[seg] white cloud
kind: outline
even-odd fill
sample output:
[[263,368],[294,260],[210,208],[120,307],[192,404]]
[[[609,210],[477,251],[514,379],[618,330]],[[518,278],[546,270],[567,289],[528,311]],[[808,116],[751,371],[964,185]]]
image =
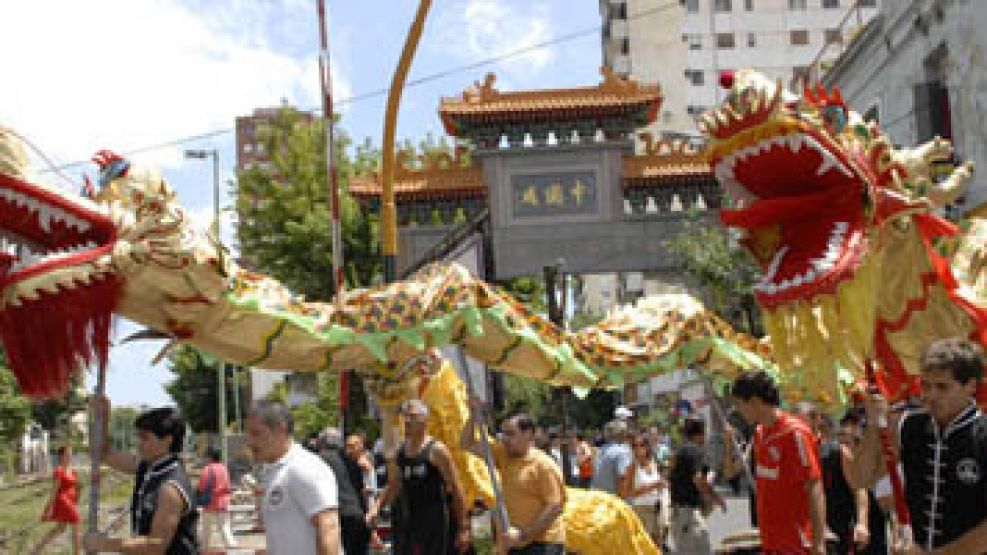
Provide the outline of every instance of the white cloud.
[[[304,108],[319,106],[316,21],[313,8],[297,2],[281,9],[300,11],[290,20],[297,35],[315,36],[310,50],[277,48],[281,37],[271,33],[282,21],[267,19],[255,2],[229,0],[184,6],[173,0],[104,0],[96,4],[66,0],[58,2],[17,2],[5,6],[0,25],[0,51],[4,52],[4,75],[0,93],[0,121],[22,132],[58,161],[87,159],[97,149],[127,150],[216,129],[233,128],[235,116],[249,113],[256,107],[276,105],[283,97]],[[181,146],[142,154],[141,160],[168,167],[182,163]],[[334,88],[341,96],[353,93],[349,81],[338,71],[334,73]]]
[[[520,49],[532,49],[497,63],[494,68],[500,77],[510,78],[511,74],[531,76],[546,68],[555,58],[555,46],[533,47],[538,44],[551,40],[553,36],[548,4],[543,1],[524,2],[518,5],[510,5],[501,0],[470,0],[454,4],[455,9],[443,14],[437,25],[442,31],[441,48],[471,62],[484,58],[501,56]],[[500,79],[498,83],[502,88],[506,79]]]

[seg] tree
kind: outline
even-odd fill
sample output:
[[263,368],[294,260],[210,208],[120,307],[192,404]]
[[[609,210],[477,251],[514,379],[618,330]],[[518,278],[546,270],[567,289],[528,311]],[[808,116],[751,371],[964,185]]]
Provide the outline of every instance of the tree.
[[679,257],[684,271],[696,279],[709,294],[712,301],[711,308],[733,324],[738,329],[743,329],[756,334],[760,333],[760,318],[753,294],[753,286],[759,278],[761,272],[750,255],[731,238],[727,229],[718,225],[710,225],[706,220],[692,219],[685,222],[683,230],[665,243],[671,253]]
[[33,405],[31,411],[33,420],[52,433],[53,438],[69,438],[74,432],[70,425],[70,418],[77,413],[87,410],[88,404],[86,395],[80,388],[79,379],[73,378],[65,395],[61,398],[49,400]]
[[314,433],[321,432],[326,426],[338,426],[339,384],[339,375],[333,372],[321,372],[316,375],[317,385],[317,397],[315,403],[304,403],[292,408],[295,427],[295,438],[304,439]]
[[[284,108],[269,126],[258,129],[259,140],[270,157],[271,167],[256,166],[237,174],[237,206],[241,252],[257,269],[274,277],[294,291],[314,300],[329,301],[333,294],[331,216],[329,207],[326,174],[325,134],[322,120],[306,120],[296,111]],[[336,133],[335,153],[341,192],[340,209],[347,287],[372,285],[378,278],[381,269],[377,215],[362,212],[359,205],[346,191],[350,179],[358,173],[373,170],[377,165],[378,152],[368,141],[357,147],[354,157],[346,156],[346,149],[352,141],[341,131]]]
[[13,455],[15,451],[14,444],[22,435],[31,419],[31,402],[21,394],[12,371],[6,365],[6,361],[1,350],[0,352],[0,462],[3,462],[8,472],[13,470]]
[[[176,375],[175,379],[165,385],[165,390],[175,401],[191,429],[196,433],[207,432],[218,432],[218,420],[217,373],[220,367],[221,361],[188,345],[181,345],[169,355],[169,370]],[[227,426],[232,422],[236,413],[234,404],[235,400],[230,373],[233,367],[228,365],[226,369],[227,373]],[[241,383],[240,397],[242,410],[245,397]]]
[[136,448],[136,438],[135,421],[138,416],[138,411],[132,407],[113,407],[111,413],[109,427],[109,442],[116,451],[131,452]]

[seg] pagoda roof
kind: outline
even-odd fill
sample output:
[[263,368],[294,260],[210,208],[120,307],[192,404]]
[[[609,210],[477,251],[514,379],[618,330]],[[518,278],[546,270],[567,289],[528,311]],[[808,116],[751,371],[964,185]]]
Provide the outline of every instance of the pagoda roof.
[[622,182],[624,187],[638,187],[659,184],[672,184],[679,183],[683,180],[714,180],[712,170],[705,152],[678,141],[660,140],[656,141],[650,133],[638,134],[644,144],[644,152],[639,155],[623,156]]
[[654,122],[663,99],[659,85],[641,85],[637,81],[615,75],[607,68],[602,68],[603,81],[597,86],[560,89],[548,89],[512,92],[501,92],[493,86],[497,76],[489,72],[483,82],[476,82],[457,97],[441,99],[439,113],[447,133],[457,137],[464,124],[472,126],[549,122],[554,123],[573,122],[585,119],[616,118],[626,118],[644,110],[646,123]]
[[[420,158],[420,167],[407,167],[410,161],[405,153],[399,152],[396,159],[393,182],[396,200],[408,201],[412,200],[485,196],[486,192],[482,169],[479,165],[464,164],[460,151],[455,156],[443,155]],[[368,175],[351,179],[348,192],[356,198],[370,199],[380,197],[382,190],[381,175],[376,171]]]

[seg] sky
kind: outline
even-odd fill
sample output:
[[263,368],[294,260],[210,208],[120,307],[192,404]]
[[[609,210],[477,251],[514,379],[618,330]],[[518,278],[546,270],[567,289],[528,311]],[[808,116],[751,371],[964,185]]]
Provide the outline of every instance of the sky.
[[[302,109],[320,109],[316,0],[101,0],[97,2],[38,0],[6,4],[0,23],[0,51],[4,52],[5,75],[0,80],[0,122],[24,135],[58,166],[87,161],[96,150],[108,148],[159,167],[178,192],[180,201],[205,226],[212,215],[212,167],[207,161],[184,159],[183,149],[218,149],[222,183],[233,181],[235,117],[286,101]],[[599,2],[592,0],[434,0],[408,81],[441,74],[404,90],[399,116],[398,139],[444,135],[437,113],[439,98],[455,95],[493,70],[500,90],[551,88],[597,84],[601,62]],[[387,93],[366,94],[387,89],[418,2],[411,0],[326,0],[335,107],[342,115],[342,129],[359,142],[367,136],[379,146]],[[162,385],[172,378],[164,365],[150,365],[162,343],[138,342],[113,347],[106,389],[115,406],[172,404]],[[76,189],[83,173],[96,174],[93,164],[76,164],[63,168],[61,177],[52,172],[40,173],[44,180]],[[115,331],[117,341],[139,327],[122,320]],[[455,70],[523,49],[523,53],[470,69]],[[146,147],[209,134],[208,137],[150,149]],[[224,185],[221,205],[230,206],[229,188]],[[232,237],[229,218],[223,218],[224,237]],[[39,157],[36,172],[46,167]]]

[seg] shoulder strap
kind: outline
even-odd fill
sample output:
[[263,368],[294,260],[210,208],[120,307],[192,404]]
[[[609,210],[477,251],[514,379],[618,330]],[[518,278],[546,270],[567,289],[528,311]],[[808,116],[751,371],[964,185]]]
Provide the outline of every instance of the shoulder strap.
[[429,440],[422,449],[421,454],[431,463],[431,452],[434,444],[437,441],[433,438],[429,438]]

